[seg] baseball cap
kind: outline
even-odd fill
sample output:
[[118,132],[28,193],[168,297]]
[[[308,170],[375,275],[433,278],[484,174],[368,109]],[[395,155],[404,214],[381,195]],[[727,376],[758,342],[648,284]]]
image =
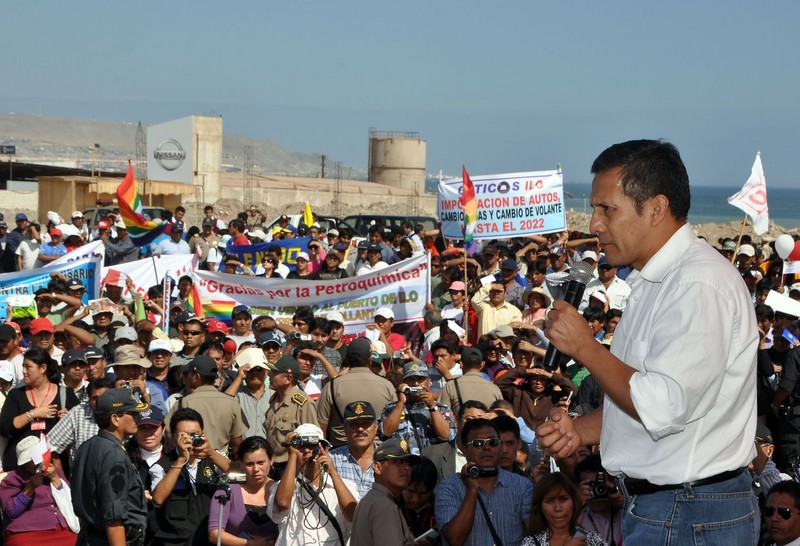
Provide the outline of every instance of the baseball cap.
[[310,261],[309,255],[305,252],[299,252],[296,256],[295,260],[302,259],[303,259],[307,261]]
[[70,290],[75,290],[84,289],[85,291],[85,287],[83,283],[76,279],[71,279],[67,284],[67,289]]
[[330,236],[337,236],[339,235],[339,231],[338,230],[334,228],[327,231],[327,235]]
[[252,316],[249,307],[245,305],[238,305],[233,308],[233,309],[231,313],[232,318],[241,313],[245,313],[249,316]]
[[735,251],[736,249],[736,244],[733,240],[727,239],[722,244],[722,249],[726,251]]
[[15,221],[17,222],[22,221],[27,221],[28,219],[25,213],[17,213],[15,217]]
[[502,324],[494,328],[490,333],[500,338],[506,338],[515,336],[514,332],[510,325],[506,324]]
[[282,342],[279,336],[273,332],[267,331],[262,334],[258,339],[258,343],[260,347],[264,348],[268,344],[272,343],[278,345],[279,347],[282,346]]
[[482,254],[485,255],[497,255],[497,251],[495,247],[491,246],[487,246],[483,251]]
[[743,254],[749,257],[754,257],[755,255],[755,251],[753,246],[748,244],[744,244],[739,247],[738,255],[742,255]]
[[298,426],[294,431],[298,436],[307,437],[316,437],[320,441],[324,441],[324,435],[322,431],[318,426],[311,423],[305,423]]
[[507,259],[503,261],[501,265],[501,269],[512,270],[517,270],[517,263],[515,260],[511,259]]
[[152,363],[148,360],[139,356],[138,348],[134,345],[122,345],[124,346],[117,347],[114,352],[114,366],[139,366],[146,369],[151,367]]
[[404,372],[403,379],[406,379],[410,377],[429,377],[429,373],[427,367],[424,363],[414,362],[409,362],[404,365],[403,372]]
[[171,224],[170,225],[171,232],[182,232],[184,231],[183,224],[180,222],[175,222]]
[[261,230],[255,230],[250,232],[249,231],[248,235],[250,238],[257,239],[263,241],[266,239],[266,234]]
[[137,420],[137,425],[148,425],[159,426],[165,423],[165,413],[157,406],[153,406],[149,408],[149,411],[142,412]]
[[67,366],[73,363],[78,362],[88,363],[85,355],[85,351],[81,349],[72,349],[67,351],[62,355],[61,362],[62,366]]
[[295,379],[300,378],[300,370],[299,365],[293,357],[286,355],[284,355],[273,364],[270,366],[272,370],[282,373],[291,373]]
[[220,332],[226,335],[228,334],[228,328],[226,324],[221,321],[213,319],[207,323],[206,328],[207,333],[211,333]]
[[377,417],[374,407],[367,401],[355,401],[357,402],[352,402],[346,405],[343,415],[343,421],[346,423],[358,420],[364,420],[369,419],[374,421]]
[[123,339],[131,341],[137,341],[138,337],[137,333],[133,327],[129,326],[124,326],[117,329],[115,333],[114,339],[116,340]]
[[214,225],[214,223],[212,219],[207,217],[204,217],[201,224],[202,227],[209,226],[213,227]]
[[556,244],[554,244],[549,246],[549,250],[551,255],[561,256],[565,255],[566,251],[563,246]]
[[218,373],[218,368],[215,360],[205,355],[198,355],[185,366],[184,370],[190,373],[197,373],[202,376],[216,376]]
[[248,365],[252,368],[259,368],[268,369],[268,363],[262,350],[257,347],[250,347],[240,352],[236,357],[236,363],[239,367]]
[[31,321],[29,329],[31,334],[34,335],[44,331],[54,333],[54,328],[52,323],[49,319],[45,318],[37,318]]
[[343,244],[345,243],[338,242],[332,246],[333,250],[340,251],[346,251],[347,249],[347,245]]
[[369,358],[371,351],[371,343],[366,337],[359,337],[354,340],[347,346],[346,357],[349,361],[353,359],[362,360]]
[[368,249],[370,245],[369,241],[365,240],[362,240],[357,243],[357,249],[361,250],[362,249]]
[[100,359],[105,357],[103,352],[99,347],[91,346],[84,349],[84,356],[87,360],[87,362],[90,360]]
[[157,351],[164,351],[168,352],[172,354],[173,350],[172,346],[169,340],[165,339],[153,339],[150,343],[148,347],[148,354]]
[[590,259],[596,262],[597,262],[598,258],[597,253],[593,251],[585,251],[582,255],[582,260],[585,260]]
[[83,214],[79,211],[74,211],[71,216],[73,219],[78,218],[83,218]]
[[374,317],[382,317],[388,319],[394,319],[395,316],[391,308],[385,307],[380,307],[374,312]]
[[56,228],[52,228],[49,233],[50,233],[51,237],[61,237],[62,235],[62,233],[60,229]]
[[198,322],[203,323],[202,319],[196,316],[196,314],[190,311],[182,311],[175,315],[175,323],[178,325],[187,323],[191,321],[195,321]]
[[0,379],[7,381],[12,381],[14,377],[14,372],[13,365],[7,360],[0,360]]
[[600,259],[598,263],[598,268],[603,268],[605,267],[610,268],[614,268],[615,266],[609,262],[608,261],[605,255],[603,255]]
[[391,438],[379,446],[374,453],[373,461],[380,462],[391,460],[397,461],[404,460],[409,460],[413,464],[420,461],[420,457],[411,453],[407,441],[399,438]]
[[98,398],[95,409],[96,412],[108,414],[128,412],[132,411],[141,413],[149,409],[149,405],[143,402],[138,402],[133,396],[131,388],[114,388],[106,391]]
[[467,347],[462,351],[461,361],[465,364],[480,364],[483,360],[483,356],[480,350],[474,347]]
[[464,282],[460,281],[453,281],[449,287],[449,291],[466,291],[466,287]]
[[335,322],[340,324],[344,324],[344,317],[340,312],[336,311],[331,311],[326,314],[325,318],[330,322]]
[[285,214],[284,214],[280,216],[279,221],[289,221],[289,217]]
[[755,436],[756,441],[761,443],[772,444],[773,440],[771,432],[765,424],[761,423],[757,423],[756,435]]
[[111,223],[106,220],[102,220],[98,222],[98,229],[107,229],[111,227]]

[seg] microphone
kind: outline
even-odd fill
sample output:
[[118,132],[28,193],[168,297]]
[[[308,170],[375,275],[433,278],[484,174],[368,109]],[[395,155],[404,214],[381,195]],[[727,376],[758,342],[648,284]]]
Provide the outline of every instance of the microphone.
[[[577,309],[582,299],[587,283],[593,278],[593,269],[591,265],[584,261],[580,261],[573,266],[569,272],[570,279],[568,283],[564,297],[564,301]],[[543,368],[548,371],[551,372],[558,368],[562,354],[551,342],[547,349],[543,362]]]

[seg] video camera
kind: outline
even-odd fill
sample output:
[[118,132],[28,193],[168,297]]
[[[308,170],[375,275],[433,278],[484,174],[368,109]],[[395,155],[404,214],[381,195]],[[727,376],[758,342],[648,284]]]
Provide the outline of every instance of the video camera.
[[496,476],[498,473],[497,467],[481,467],[477,465],[471,465],[466,468],[467,477],[473,479]]
[[405,387],[403,390],[403,394],[408,397],[414,394],[420,393],[424,391],[424,387]]
[[330,447],[330,444],[327,440],[321,439],[315,436],[293,436],[290,441],[290,443],[292,446],[297,448],[315,446],[321,445],[325,447]]

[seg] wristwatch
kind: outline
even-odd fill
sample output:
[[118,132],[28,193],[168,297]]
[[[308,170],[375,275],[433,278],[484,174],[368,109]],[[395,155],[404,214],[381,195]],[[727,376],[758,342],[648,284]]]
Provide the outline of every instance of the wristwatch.
[[428,408],[430,412],[434,412],[438,411],[438,407],[435,405],[432,407]]

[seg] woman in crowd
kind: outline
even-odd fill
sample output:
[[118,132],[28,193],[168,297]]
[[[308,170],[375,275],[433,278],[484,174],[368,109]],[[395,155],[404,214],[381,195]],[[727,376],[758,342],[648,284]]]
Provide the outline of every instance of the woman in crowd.
[[80,403],[72,389],[59,386],[61,378],[57,363],[52,359],[47,351],[37,348],[26,351],[22,365],[24,386],[10,390],[0,415],[0,434],[8,439],[8,444],[3,455],[3,468],[8,471],[17,467],[15,447],[20,440],[28,436],[39,436],[40,432],[48,433],[69,410]]
[[530,534],[523,542],[521,546],[607,546],[606,542],[598,535],[581,528],[577,524],[581,508],[579,491],[572,481],[562,473],[557,472],[548,475],[539,480],[536,484],[532,505],[529,530]]
[[541,287],[529,288],[523,293],[523,301],[528,307],[523,313],[523,322],[527,324],[532,324],[539,319],[544,320],[545,311],[550,306],[551,300]]
[[53,495],[53,488],[66,492],[66,501],[71,503],[64,474],[51,463],[45,468],[39,470],[32,460],[30,450],[40,442],[36,436],[28,436],[16,443],[15,455],[19,464],[16,469],[9,473],[0,484],[0,499],[2,503],[3,516],[4,544],[8,546],[39,544],[59,546],[73,546],[76,541],[76,534],[72,532],[68,526],[66,518],[57,505]]
[[271,465],[272,451],[266,439],[260,436],[252,436],[244,440],[238,449],[237,458],[245,474],[245,482],[241,484],[230,484],[230,500],[224,504],[220,520],[220,497],[224,495],[224,491],[218,491],[212,501],[209,513],[209,542],[216,543],[219,529],[222,533],[221,543],[225,546],[237,546],[246,544],[250,546],[273,546],[278,535],[278,527],[267,515],[267,502],[272,481],[267,477]]
[[309,267],[310,263],[309,256],[306,252],[301,252],[297,254],[295,259],[296,263],[296,270],[290,273],[287,277],[287,279],[310,279],[312,273]]

